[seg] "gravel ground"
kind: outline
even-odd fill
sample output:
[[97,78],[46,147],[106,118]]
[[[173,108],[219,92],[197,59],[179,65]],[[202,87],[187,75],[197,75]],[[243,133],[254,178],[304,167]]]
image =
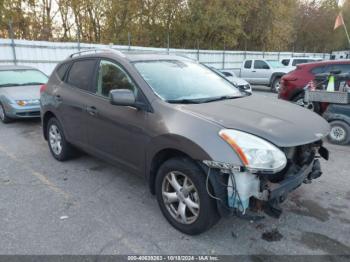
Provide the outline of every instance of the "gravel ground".
[[[6,125],[0,123],[0,254],[268,254],[350,254],[350,163],[349,159],[350,147],[338,146],[326,144],[331,154],[331,160],[322,162],[324,175],[309,185],[304,185],[291,194],[284,204],[284,211],[280,219],[266,218],[257,222],[240,219],[236,217],[223,219],[207,233],[192,237],[182,234],[171,227],[163,217],[158,207],[155,197],[150,194],[143,178],[131,175],[119,169],[87,155],[64,163],[57,162],[51,156],[47,145],[42,137],[40,121],[35,120],[19,121]],[[276,95],[264,92],[265,88],[254,88],[256,95],[275,100]]]

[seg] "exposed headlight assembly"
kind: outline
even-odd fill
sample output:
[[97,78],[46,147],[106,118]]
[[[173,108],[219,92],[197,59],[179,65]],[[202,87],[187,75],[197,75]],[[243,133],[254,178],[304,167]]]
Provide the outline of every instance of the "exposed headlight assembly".
[[22,106],[29,106],[38,105],[40,104],[40,100],[38,99],[31,99],[27,100],[17,100],[15,101],[17,105]]
[[256,136],[240,131],[228,129],[224,129],[219,132],[220,137],[228,143],[235,151],[239,156],[241,160],[244,165],[250,172],[255,173],[259,172],[266,173],[275,173],[280,171],[286,166],[287,162],[286,156],[282,151],[272,144]]

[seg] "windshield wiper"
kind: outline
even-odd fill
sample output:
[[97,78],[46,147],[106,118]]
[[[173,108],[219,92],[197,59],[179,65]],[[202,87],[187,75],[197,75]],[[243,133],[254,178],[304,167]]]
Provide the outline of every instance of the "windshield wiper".
[[201,99],[174,99],[172,100],[167,100],[165,101],[169,103],[180,104],[196,104],[201,103],[204,101]]
[[30,82],[21,84],[22,85],[41,85],[46,83],[38,82]]
[[226,95],[224,96],[214,97],[210,98],[194,99],[185,99],[171,100],[167,100],[165,101],[169,103],[188,104],[197,104],[210,102],[224,100],[233,99],[243,97],[241,96],[232,96]]
[[210,102],[224,100],[233,99],[243,97],[241,96],[233,96],[226,95],[222,96],[216,97],[206,99],[202,102]]
[[20,86],[20,84],[16,83],[9,83],[5,84],[1,84],[0,87],[7,87],[16,86]]

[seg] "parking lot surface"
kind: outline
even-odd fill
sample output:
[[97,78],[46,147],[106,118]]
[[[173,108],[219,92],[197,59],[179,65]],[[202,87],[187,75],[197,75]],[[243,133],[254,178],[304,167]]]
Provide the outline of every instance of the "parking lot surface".
[[[0,123],[0,254],[269,254],[350,254],[350,147],[325,144],[330,151],[330,161],[322,161],[324,174],[309,185],[304,185],[291,194],[283,205],[284,211],[280,219],[267,218],[255,222],[234,217],[223,219],[209,231],[198,236],[187,236],[173,229],[163,217],[154,196],[150,194],[144,179],[127,173],[102,161],[84,154],[78,158],[61,164],[50,155],[48,147],[42,136],[40,121],[36,120],[14,122],[6,125]],[[266,99],[275,99],[276,95],[264,92],[260,89],[254,94],[262,97],[261,104]]]

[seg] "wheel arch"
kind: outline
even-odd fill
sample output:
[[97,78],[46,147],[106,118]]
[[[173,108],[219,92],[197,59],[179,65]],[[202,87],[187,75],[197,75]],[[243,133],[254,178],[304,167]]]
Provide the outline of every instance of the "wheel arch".
[[198,164],[198,160],[193,159],[189,154],[184,152],[184,151],[171,147],[167,147],[162,149],[155,153],[148,168],[148,173],[147,173],[150,192],[155,195],[155,182],[157,174],[158,171],[161,165],[166,161],[172,158],[177,158],[175,157],[181,158],[188,159],[192,161],[197,164],[197,165],[200,169],[202,167]]
[[276,72],[272,74],[270,78],[269,84],[271,87],[276,78],[280,78],[287,73],[280,72]]
[[330,123],[335,121],[339,121],[343,122],[349,126],[350,128],[350,117],[347,116],[342,114],[334,114],[330,113],[332,114],[325,115],[325,119]]
[[46,111],[42,117],[42,127],[44,139],[47,140],[47,134],[46,129],[47,131],[47,125],[50,119],[53,117],[57,118],[55,114],[51,111]]

